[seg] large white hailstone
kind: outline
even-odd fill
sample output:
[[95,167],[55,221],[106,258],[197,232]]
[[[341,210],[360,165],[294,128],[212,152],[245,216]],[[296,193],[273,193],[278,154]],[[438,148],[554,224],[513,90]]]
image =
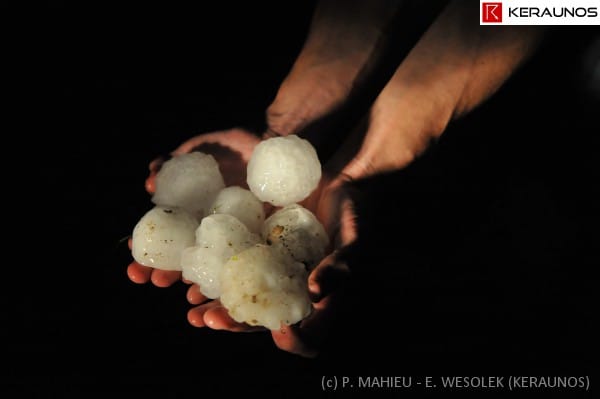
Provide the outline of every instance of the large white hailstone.
[[253,232],[259,234],[263,223],[265,219],[265,215],[263,203],[249,190],[236,186],[231,186],[223,189],[219,192],[209,210],[210,214],[228,214],[233,216],[245,224],[248,229]]
[[198,226],[198,222],[194,216],[183,209],[173,207],[155,206],[142,217],[134,228],[132,238],[132,255],[135,260],[142,265],[164,270],[181,270],[180,261],[182,251],[195,243],[195,231]]
[[296,323],[310,314],[311,310],[311,302],[308,295],[307,280],[308,276],[303,264],[294,261],[288,257],[283,257],[270,246],[258,244],[230,258],[222,269],[221,280],[222,293],[220,299],[223,305],[234,320],[255,326],[259,325],[274,330],[280,329],[282,324],[289,325]]
[[226,261],[232,256],[260,242],[260,237],[256,234],[250,232],[245,225],[233,216],[225,214],[215,214],[204,217],[196,231],[196,245],[184,249],[180,259],[184,278],[198,284],[201,292],[207,297],[213,299],[218,298],[221,293],[221,286],[219,274]]
[[283,206],[301,201],[307,197],[317,186],[321,177],[321,165],[314,147],[306,140],[300,138],[294,135],[283,137],[275,137],[263,141],[256,146],[249,161],[247,168],[247,182],[252,192],[261,200],[277,206]]
[[295,261],[304,263],[307,267],[311,268],[317,265],[325,255],[326,250],[329,244],[329,239],[322,225],[312,212],[298,204],[291,204],[273,213],[270,217],[266,219],[262,229],[262,236],[265,241],[276,249],[287,255],[292,257]]
[[212,155],[199,152],[193,152],[175,156],[164,163],[156,175],[156,190],[151,201],[158,205],[181,207],[195,215],[199,220],[208,213],[208,209],[219,191],[225,187],[224,181],[216,161]]

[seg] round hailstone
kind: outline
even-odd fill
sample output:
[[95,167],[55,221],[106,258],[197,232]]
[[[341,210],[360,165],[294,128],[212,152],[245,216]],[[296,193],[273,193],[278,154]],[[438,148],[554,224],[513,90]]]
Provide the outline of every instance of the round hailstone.
[[195,231],[198,227],[198,223],[194,216],[183,209],[160,206],[155,206],[142,217],[134,228],[132,238],[132,256],[139,264],[163,270],[181,270],[180,264],[181,252],[187,247],[194,245]]
[[258,244],[230,258],[222,269],[221,280],[222,293],[220,298],[221,302],[232,318],[238,322],[244,322],[250,325],[259,325],[274,330],[280,329],[282,324],[287,325],[294,324],[309,315],[311,311],[311,303],[308,295],[307,280],[308,276],[304,266],[288,257],[283,257],[270,246]]
[[309,142],[294,135],[283,137],[275,137],[263,141],[256,146],[249,161],[247,168],[247,182],[252,192],[262,201],[269,202],[276,206],[283,206],[302,201],[316,188],[321,177],[321,166],[316,151]]
[[192,152],[175,156],[164,163],[156,175],[156,190],[152,198],[152,202],[158,205],[175,206],[185,209],[196,216],[199,221],[207,212],[217,194],[225,185],[217,163],[213,156],[200,152]]
[[253,232],[259,234],[265,218],[264,206],[260,200],[250,191],[237,186],[231,186],[223,189],[219,192],[209,210],[210,214],[226,214],[234,216],[240,221],[245,224],[248,229]]
[[316,266],[323,258],[326,250],[329,244],[329,239],[322,225],[311,211],[297,204],[291,204],[273,213],[270,217],[266,219],[262,229],[262,236],[265,241],[276,249],[287,255],[292,257],[295,261],[303,263],[309,268]]
[[184,249],[181,256],[181,265],[184,278],[198,284],[201,292],[207,297],[213,299],[218,298],[221,293],[219,274],[226,261],[232,256],[260,242],[260,237],[248,230],[246,226],[233,216],[225,214],[215,214],[204,217],[196,231],[196,245]]

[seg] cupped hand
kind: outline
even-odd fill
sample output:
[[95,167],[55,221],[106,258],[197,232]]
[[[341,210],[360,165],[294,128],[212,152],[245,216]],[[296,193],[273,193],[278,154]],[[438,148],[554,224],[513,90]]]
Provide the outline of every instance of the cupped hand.
[[[194,151],[200,151],[214,156],[219,166],[225,182],[226,186],[236,185],[247,188],[246,179],[246,167],[255,146],[260,141],[259,137],[246,130],[238,128],[218,131],[202,134],[190,139],[171,152],[170,157]],[[181,271],[167,271],[144,266],[134,261],[127,267],[127,274],[130,280],[139,284],[144,284],[150,281],[157,287],[168,287],[181,279]],[[167,160],[161,157],[152,161],[149,165],[149,175],[145,182],[145,188],[149,194],[154,194],[156,187],[156,176],[161,166]],[[128,244],[131,250],[131,239]]]
[[[331,239],[331,251],[310,273],[307,284],[313,307],[311,314],[299,323],[289,326],[282,325],[280,329],[270,331],[274,342],[280,349],[307,357],[314,357],[319,353],[320,345],[326,336],[326,332],[334,321],[333,312],[340,302],[343,283],[350,275],[347,266],[338,256],[341,249],[353,242],[356,237],[356,230],[353,206],[346,192],[346,180],[342,175],[335,178],[324,176],[319,186],[302,204],[314,213],[323,224]],[[194,327],[207,327],[218,330],[225,330],[235,332],[268,331],[264,328],[237,322],[230,317],[225,307],[217,300],[210,301],[200,293],[198,286],[194,284],[188,289],[187,298],[190,303],[197,306],[188,311],[188,320]]]

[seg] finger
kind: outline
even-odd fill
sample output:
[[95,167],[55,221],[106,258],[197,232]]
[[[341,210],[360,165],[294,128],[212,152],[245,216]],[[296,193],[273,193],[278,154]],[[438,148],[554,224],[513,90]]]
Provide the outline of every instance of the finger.
[[199,288],[197,284],[192,284],[188,289],[186,297],[189,303],[195,305],[201,304],[201,303],[205,302],[208,298],[201,293]]
[[181,278],[181,271],[176,271],[166,270],[154,269],[151,276],[151,280],[154,285],[158,287],[168,287],[170,286]]
[[272,330],[271,333],[273,341],[278,348],[285,351],[305,357],[312,358],[316,357],[318,353],[316,347],[311,346],[302,335],[300,330],[294,326],[282,326],[282,328],[278,330]]
[[165,161],[165,160],[169,158],[170,157],[160,156],[150,162],[149,167],[149,171],[152,173],[156,173],[161,167]]
[[131,236],[128,240],[128,246],[129,250],[132,250],[132,240]]
[[313,304],[313,311],[301,323],[290,326],[282,326],[281,330],[272,331],[272,337],[276,345],[283,350],[306,357],[312,358],[317,356],[335,320],[343,294],[341,290],[329,296],[318,302]]
[[341,205],[348,198],[347,191],[347,185],[351,182],[350,177],[340,174],[333,179],[322,190],[316,210],[317,219],[321,221],[329,237],[335,238],[339,233],[341,227],[342,215],[342,211],[351,211],[353,208],[346,206],[345,210]]
[[313,302],[318,302],[325,297],[330,295],[346,283],[350,275],[349,269],[346,263],[338,261],[336,258],[337,253],[333,253],[324,258],[317,267],[313,270],[309,276],[308,283],[309,293]]
[[217,330],[227,330],[233,332],[247,332],[264,330],[264,328],[250,326],[244,323],[238,323],[230,317],[227,311],[218,300],[214,300],[195,307],[189,311],[187,317],[190,324],[196,327],[208,327]]
[[206,325],[204,319],[204,315],[206,311],[212,307],[219,306],[221,305],[216,301],[211,301],[198,306],[193,308],[188,311],[187,316],[188,321],[192,326],[197,327],[205,327]]
[[288,326],[284,326],[279,330],[272,331],[272,337],[276,345],[283,350],[306,357],[312,358],[317,356],[326,334],[333,322],[333,314],[335,310],[333,306],[334,300],[330,297],[315,304],[312,313],[299,324]]
[[140,284],[144,284],[150,281],[151,276],[153,268],[148,267],[140,264],[134,261],[128,266],[127,270],[127,274],[130,280],[135,283]]
[[150,194],[154,194],[156,190],[156,174],[155,172],[151,172],[149,176],[146,178],[145,183],[145,187],[146,191]]
[[169,157],[159,156],[150,162],[148,167],[150,172],[145,182],[145,189],[149,194],[153,194],[156,190],[156,176],[158,172],[163,164]]
[[214,306],[207,309],[204,314],[204,324],[210,328],[217,330],[225,330],[233,332],[243,332],[264,331],[265,327],[255,326],[249,326],[248,324],[236,322],[229,314],[226,309],[222,305],[218,306]]
[[341,200],[340,211],[340,216],[339,241],[337,247],[346,247],[356,241],[358,234],[357,218],[354,203],[347,195]]

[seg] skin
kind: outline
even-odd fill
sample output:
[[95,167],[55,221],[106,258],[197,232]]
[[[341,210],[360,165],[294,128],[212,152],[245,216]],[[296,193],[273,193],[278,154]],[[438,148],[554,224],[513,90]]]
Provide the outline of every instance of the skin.
[[[400,64],[372,104],[362,127],[356,129],[338,146],[338,150],[324,166],[324,176],[318,188],[303,204],[318,216],[335,243],[332,250],[310,274],[308,284],[316,310],[298,325],[284,326],[278,331],[271,331],[274,343],[283,350],[308,357],[318,355],[322,339],[329,326],[333,309],[343,304],[343,284],[349,273],[347,266],[337,254],[357,239],[355,217],[347,189],[349,183],[382,173],[402,169],[416,158],[441,135],[452,120],[468,113],[496,92],[502,85],[534,51],[543,35],[543,31],[535,27],[479,26],[478,8],[464,2],[455,1],[449,3]],[[316,10],[306,43],[266,113],[268,128],[262,138],[293,134],[302,135],[307,126],[334,113],[350,100],[357,87],[366,82],[380,58],[381,44],[387,42],[386,31],[401,3],[392,1],[350,2],[340,9],[333,0],[320,1]],[[181,145],[173,154],[183,153],[204,147],[209,143],[229,150],[216,153],[227,184],[231,184],[245,167],[254,146],[260,141],[259,137],[240,128],[198,136]],[[254,331],[258,329],[232,321],[218,300],[207,301],[193,284],[187,294],[188,301],[196,306],[188,312],[188,320],[194,326],[233,331]],[[181,278],[180,272],[156,271],[133,262],[127,269],[129,278],[136,283],[151,282],[160,287],[169,286]],[[146,188],[151,194],[154,190],[154,179],[161,160],[152,162]],[[318,146],[318,140],[311,140]]]

